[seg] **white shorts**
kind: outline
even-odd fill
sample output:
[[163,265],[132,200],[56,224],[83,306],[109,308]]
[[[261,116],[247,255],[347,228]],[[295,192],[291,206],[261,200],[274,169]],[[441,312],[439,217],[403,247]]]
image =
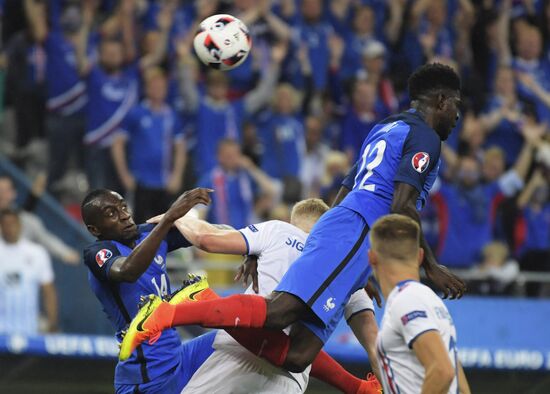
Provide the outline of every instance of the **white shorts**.
[[279,394],[283,393],[294,394],[300,394],[305,392],[306,387],[302,387],[290,374],[249,353],[246,349],[225,349],[217,349],[195,373],[182,392],[186,394],[253,394]]

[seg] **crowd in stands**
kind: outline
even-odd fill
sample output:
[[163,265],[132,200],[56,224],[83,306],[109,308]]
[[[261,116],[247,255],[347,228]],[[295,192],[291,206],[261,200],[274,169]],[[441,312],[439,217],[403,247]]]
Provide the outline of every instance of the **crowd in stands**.
[[[72,170],[86,177],[80,192],[102,187],[118,190],[130,200],[138,222],[163,212],[178,193],[195,186],[212,187],[213,204],[201,213],[210,221],[240,227],[263,219],[286,219],[290,205],[303,198],[319,196],[331,203],[371,127],[387,116],[409,108],[406,80],[414,69],[428,61],[451,65],[461,76],[463,85],[460,123],[442,149],[441,173],[422,214],[424,231],[440,262],[452,268],[471,269],[488,280],[472,288],[481,293],[506,294],[520,271],[550,271],[550,0],[331,0],[45,0],[0,0],[2,39],[0,49],[0,150],[35,178],[36,168],[28,165],[33,159],[30,147],[38,140],[45,146],[48,191],[61,199],[73,192],[66,181]],[[200,20],[215,13],[229,13],[241,19],[250,29],[254,47],[244,64],[228,73],[206,68],[196,58],[191,45]],[[50,252],[72,262],[72,250],[53,242],[45,242]],[[534,286],[529,295],[538,296],[545,287]],[[25,213],[20,215],[25,236],[28,221]]]

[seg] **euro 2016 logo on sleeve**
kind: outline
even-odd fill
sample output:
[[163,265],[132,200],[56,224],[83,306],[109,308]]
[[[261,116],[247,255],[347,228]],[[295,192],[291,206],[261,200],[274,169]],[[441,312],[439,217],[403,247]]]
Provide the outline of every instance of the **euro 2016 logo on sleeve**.
[[95,260],[99,267],[101,267],[105,264],[107,260],[113,256],[113,254],[110,250],[106,249],[102,249],[96,253]]
[[428,153],[424,152],[417,152],[413,157],[411,162],[413,167],[415,171],[419,173],[423,173],[428,167],[430,162],[430,157]]

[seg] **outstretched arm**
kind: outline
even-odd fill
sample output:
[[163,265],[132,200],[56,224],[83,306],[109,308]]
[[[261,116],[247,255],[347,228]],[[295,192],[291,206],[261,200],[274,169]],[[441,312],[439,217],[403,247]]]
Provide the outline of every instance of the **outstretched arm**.
[[197,188],[190,191],[183,193],[172,205],[160,221],[144,240],[134,248],[130,256],[117,258],[111,266],[109,272],[109,276],[110,280],[118,282],[135,282],[148,268],[156,254],[161,243],[167,236],[175,221],[186,214],[191,208],[200,203],[207,205],[210,203],[209,190],[202,188]]
[[205,251],[212,253],[221,253],[242,255],[247,253],[247,247],[245,239],[239,231],[232,229],[222,229],[202,220],[189,217],[185,217],[175,222],[176,227],[182,234],[187,239],[195,246]]
[[[425,250],[424,260],[422,264],[427,275],[443,292],[445,299],[451,294],[451,299],[462,297],[466,287],[465,283],[459,278],[454,275],[445,267],[437,263],[435,256],[425,239],[422,230],[420,233],[420,246]],[[416,208],[416,202],[420,194],[415,187],[407,183],[401,182],[395,182],[394,198],[392,203],[391,212],[408,216],[417,222],[421,227],[421,222],[419,213]]]

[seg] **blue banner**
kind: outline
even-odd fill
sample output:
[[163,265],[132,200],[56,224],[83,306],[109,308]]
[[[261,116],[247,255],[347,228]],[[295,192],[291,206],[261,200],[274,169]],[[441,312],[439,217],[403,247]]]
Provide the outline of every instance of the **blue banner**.
[[[457,328],[460,359],[466,368],[480,368],[506,370],[550,370],[550,300],[527,300],[517,299],[468,297],[462,300],[446,302]],[[0,353],[108,359],[114,359],[118,353],[117,343],[114,337],[102,336],[59,334],[27,337],[22,335],[0,335]],[[342,322],[326,345],[325,350],[339,361],[346,363],[367,363],[368,359],[365,352],[344,321]],[[376,310],[377,319],[381,320],[382,310]]]

